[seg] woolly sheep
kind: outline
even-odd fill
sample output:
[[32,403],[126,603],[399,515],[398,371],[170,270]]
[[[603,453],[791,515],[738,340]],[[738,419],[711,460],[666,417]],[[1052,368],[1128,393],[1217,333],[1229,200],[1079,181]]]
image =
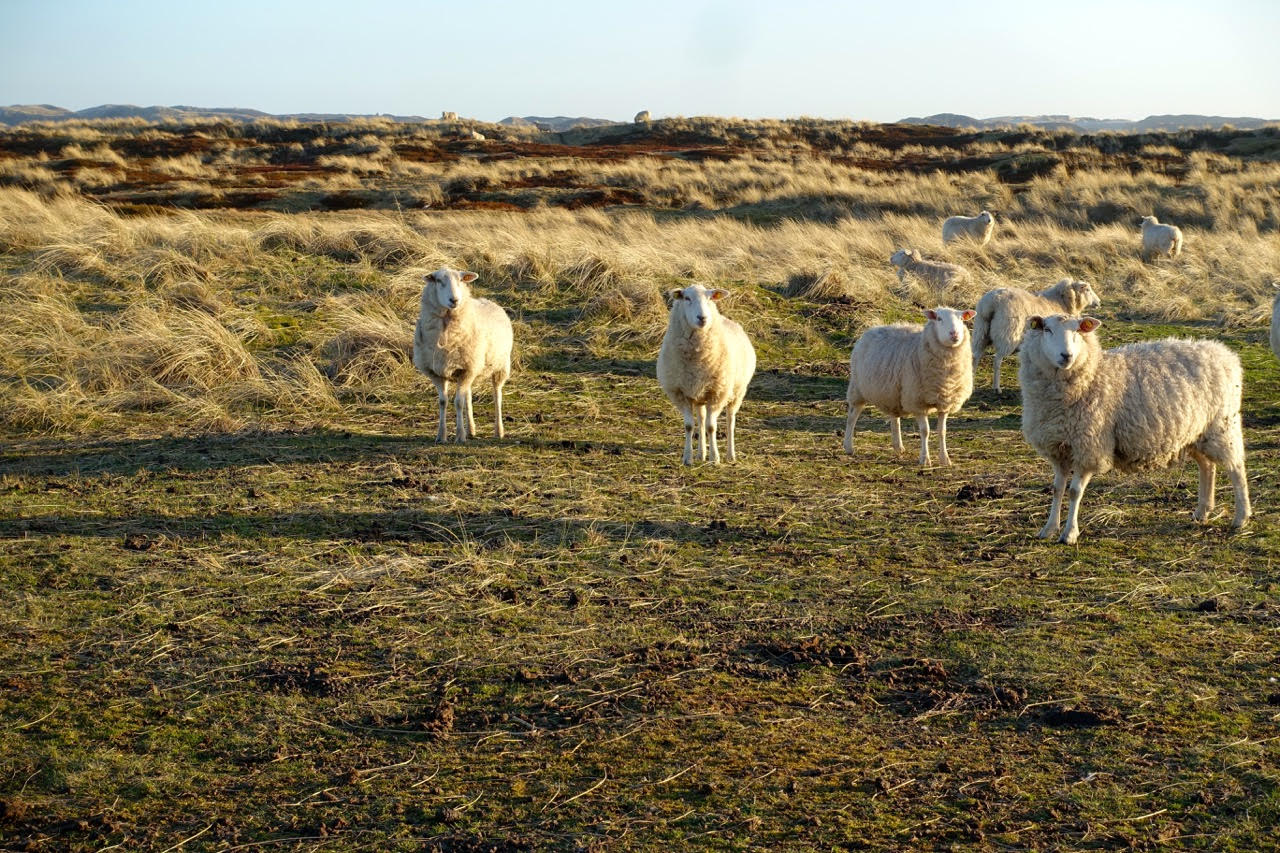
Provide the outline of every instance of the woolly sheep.
[[900,282],[905,282],[905,274],[909,272],[942,291],[950,286],[969,280],[969,272],[962,267],[954,264],[923,259],[918,253],[910,249],[899,249],[889,259],[891,264],[897,267],[897,275]]
[[942,239],[944,243],[949,243],[959,239],[967,237],[978,241],[978,245],[984,245],[991,240],[994,229],[994,217],[989,211],[984,210],[978,215],[973,217],[961,216],[952,216],[944,220],[942,227]]
[[1078,507],[1092,476],[1114,469],[1125,471],[1166,467],[1190,455],[1199,465],[1199,493],[1194,519],[1205,523],[1214,507],[1215,465],[1225,467],[1235,491],[1235,528],[1244,526],[1251,514],[1245,467],[1241,414],[1242,370],[1239,358],[1218,341],[1169,339],[1132,344],[1103,352],[1095,333],[1101,322],[1090,316],[1033,317],[1023,345],[1019,374],[1023,404],[1022,427],[1025,438],[1054,467],[1053,492],[1048,519],[1038,535],[1042,539],[1058,535],[1063,497],[1070,477],[1068,518],[1058,541],[1069,545],[1078,541]]
[[1280,360],[1280,292],[1278,292],[1273,304],[1270,329],[1270,343],[1272,351],[1276,358]]
[[852,455],[854,430],[862,408],[872,403],[889,417],[893,450],[900,454],[903,450],[899,418],[908,414],[916,416],[921,442],[919,465],[930,465],[928,415],[936,411],[940,462],[944,467],[951,464],[946,444],[946,418],[961,408],[971,395],[973,388],[972,368],[966,344],[968,333],[965,323],[973,317],[973,310],[959,311],[945,306],[924,311],[927,322],[924,326],[902,323],[873,327],[862,334],[854,346],[850,360],[850,379],[847,393],[848,411],[843,450]]
[[650,112],[647,110],[643,110],[636,113],[633,121],[637,124],[644,124],[650,122]]
[[1034,315],[1046,315],[1060,312],[1075,316],[1100,306],[1100,298],[1089,283],[1064,279],[1054,285],[1037,293],[1015,288],[997,288],[985,293],[978,302],[972,335],[973,367],[976,371],[988,346],[994,348],[994,367],[993,388],[997,393],[1001,393],[1001,365],[1003,360],[1018,351],[1027,327],[1028,320]]
[[443,268],[425,276],[414,340],[413,361],[415,367],[430,378],[438,393],[439,411],[438,442],[446,441],[446,408],[449,384],[456,385],[455,398],[456,440],[461,443],[476,434],[472,405],[473,383],[488,379],[492,381],[495,400],[495,436],[502,439],[505,435],[502,411],[503,387],[510,375],[513,334],[511,322],[504,310],[493,301],[472,296],[469,285],[479,277],[473,272]]
[[486,139],[485,135],[477,131],[473,130],[469,132],[469,138],[474,141],[485,141]]
[[693,435],[697,431],[700,459],[706,461],[710,445],[710,461],[718,464],[720,460],[717,444],[718,420],[723,410],[728,409],[726,457],[730,462],[736,459],[735,434],[737,413],[742,404],[756,365],[756,354],[742,326],[718,312],[717,302],[729,295],[728,291],[695,285],[669,291],[671,306],[668,324],[657,359],[656,371],[660,386],[683,417],[685,428],[683,464],[693,465]]
[[1141,221],[1142,250],[1141,256],[1144,261],[1149,261],[1156,255],[1165,255],[1171,258],[1177,257],[1181,252],[1183,240],[1183,234],[1177,226],[1159,223],[1155,216],[1146,216]]

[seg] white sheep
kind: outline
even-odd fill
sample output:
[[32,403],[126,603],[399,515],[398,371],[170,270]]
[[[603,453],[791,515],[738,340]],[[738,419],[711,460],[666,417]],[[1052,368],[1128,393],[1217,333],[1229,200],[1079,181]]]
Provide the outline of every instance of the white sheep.
[[1165,255],[1171,258],[1177,257],[1181,252],[1183,240],[1182,231],[1176,226],[1160,223],[1155,216],[1146,216],[1141,221],[1142,250],[1141,256],[1144,261],[1149,261],[1156,255]]
[[485,141],[486,139],[485,135],[475,130],[471,130],[468,134],[469,138],[473,141]]
[[994,367],[993,388],[997,393],[1001,393],[1001,365],[1003,360],[1018,351],[1026,331],[1028,321],[1032,316],[1059,313],[1075,316],[1100,306],[1100,298],[1089,283],[1064,279],[1037,294],[1017,288],[997,288],[985,293],[978,302],[972,335],[973,367],[975,373],[988,346],[994,349]]
[[456,440],[461,443],[476,434],[472,405],[473,383],[487,379],[492,381],[495,400],[495,436],[502,439],[505,435],[502,410],[503,386],[510,376],[513,341],[512,325],[505,311],[493,301],[472,296],[469,285],[478,278],[477,273],[443,268],[425,276],[414,340],[413,365],[432,380],[438,393],[439,413],[438,442],[446,441],[446,409],[449,384],[457,386],[455,396]]
[[897,275],[900,282],[905,282],[905,277],[908,272],[940,290],[944,290],[954,285],[967,281],[970,277],[968,271],[958,265],[944,262],[927,260],[921,257],[918,252],[910,249],[899,249],[890,258],[890,263],[897,268]]
[[636,124],[648,124],[651,119],[650,112],[647,110],[643,110],[636,113],[633,122]]
[[994,232],[994,217],[989,211],[983,210],[979,215],[972,217],[958,215],[947,218],[942,224],[942,239],[944,243],[949,243],[962,238],[971,238],[977,241],[980,246],[989,242]]
[[854,429],[862,409],[868,404],[876,405],[889,418],[893,450],[900,454],[903,450],[899,418],[908,414],[916,416],[921,442],[919,465],[930,465],[928,415],[936,412],[940,462],[944,467],[951,464],[946,444],[946,422],[948,415],[957,412],[969,398],[973,389],[972,365],[966,345],[968,333],[965,323],[973,317],[974,311],[939,307],[924,311],[927,322],[924,326],[902,323],[873,327],[863,333],[854,346],[850,360],[850,379],[847,393],[848,411],[843,450],[852,455]]
[[1058,541],[1071,545],[1079,539],[1078,509],[1091,477],[1115,469],[1126,471],[1167,467],[1190,455],[1199,465],[1199,495],[1194,520],[1205,523],[1214,507],[1215,465],[1225,467],[1235,491],[1234,527],[1244,527],[1251,514],[1245,467],[1241,407],[1243,373],[1238,356],[1216,341],[1170,339],[1132,344],[1103,352],[1095,333],[1101,322],[1093,317],[1033,317],[1023,345],[1019,374],[1023,404],[1022,427],[1025,438],[1054,467],[1053,494],[1048,519],[1038,535],[1042,539],[1058,535],[1063,496],[1070,478],[1068,518]]
[[728,413],[726,457],[730,462],[736,459],[736,417],[755,369],[756,355],[748,337],[740,324],[720,314],[716,303],[730,294],[722,288],[709,289],[695,284],[669,291],[671,306],[668,324],[657,359],[656,370],[660,386],[684,418],[685,430],[683,464],[693,465],[693,435],[697,431],[700,459],[706,461],[710,445],[710,461],[719,464],[720,458],[716,443],[719,417],[727,407]]
[[1278,292],[1273,304],[1270,328],[1270,343],[1272,351],[1276,358],[1280,360],[1280,292]]

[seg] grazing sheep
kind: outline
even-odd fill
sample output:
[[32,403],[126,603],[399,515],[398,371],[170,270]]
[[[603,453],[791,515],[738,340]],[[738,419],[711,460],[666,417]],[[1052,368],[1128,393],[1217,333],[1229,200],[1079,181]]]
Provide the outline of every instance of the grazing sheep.
[[941,291],[955,284],[967,281],[969,277],[968,271],[956,264],[923,259],[918,253],[910,249],[899,249],[889,259],[891,264],[897,267],[897,275],[900,282],[905,282],[905,275],[909,272]]
[[987,347],[992,346],[994,350],[994,369],[993,388],[997,393],[1001,393],[1001,365],[1003,360],[1018,351],[1027,327],[1027,322],[1032,316],[1052,314],[1059,312],[1074,316],[1099,306],[1101,299],[1087,282],[1064,279],[1037,294],[1017,288],[997,288],[985,293],[978,302],[972,337],[973,367],[976,371]]
[[510,376],[513,333],[511,322],[503,309],[491,300],[473,297],[468,285],[477,279],[477,273],[443,268],[425,276],[414,340],[413,365],[429,377],[437,389],[439,405],[438,443],[446,440],[446,407],[449,383],[455,384],[456,440],[461,443],[476,433],[472,407],[472,389],[475,382],[490,379],[493,384],[496,411],[495,436],[504,438],[502,407],[503,386]]
[[1270,329],[1270,343],[1272,351],[1276,358],[1280,360],[1280,292],[1278,292],[1273,304]]
[[850,361],[850,378],[847,395],[848,412],[844,441],[845,453],[853,454],[853,430],[863,408],[872,403],[889,417],[893,450],[900,454],[903,450],[899,418],[908,414],[916,416],[921,442],[919,465],[926,466],[930,464],[928,415],[936,411],[940,462],[944,467],[951,464],[946,444],[946,418],[961,408],[971,395],[973,388],[972,368],[966,344],[968,333],[965,323],[973,317],[974,311],[940,307],[923,312],[928,321],[924,326],[902,323],[873,327],[862,334],[854,346]]
[[1070,477],[1068,518],[1058,541],[1069,545],[1078,541],[1078,508],[1091,477],[1114,468],[1123,471],[1166,467],[1190,455],[1199,465],[1199,494],[1194,519],[1205,523],[1214,506],[1215,464],[1225,467],[1235,490],[1235,528],[1244,526],[1251,514],[1245,467],[1241,417],[1242,369],[1238,356],[1216,341],[1170,339],[1132,344],[1103,352],[1095,332],[1101,322],[1092,317],[1033,317],[1023,345],[1019,374],[1023,405],[1022,428],[1027,441],[1054,467],[1053,494],[1047,522],[1038,534],[1041,539],[1058,535],[1063,497]]
[[685,430],[683,464],[693,465],[693,435],[697,431],[700,459],[706,461],[710,445],[710,460],[718,465],[720,458],[716,443],[719,417],[723,410],[728,409],[727,454],[728,461],[736,460],[735,434],[737,414],[755,370],[756,356],[748,336],[738,323],[720,314],[716,303],[730,294],[724,289],[709,289],[695,284],[668,292],[672,302],[668,324],[657,359],[656,371],[660,386],[684,418]]
[[1156,255],[1165,255],[1171,258],[1177,257],[1181,252],[1183,240],[1183,234],[1177,226],[1159,223],[1155,216],[1145,216],[1141,222],[1142,249],[1141,256],[1143,261],[1149,261]]
[[952,216],[944,220],[942,227],[942,239],[944,243],[949,243],[959,239],[967,237],[978,241],[979,246],[989,243],[994,231],[994,217],[989,211],[984,210],[978,215],[973,217],[961,216]]
[[645,124],[649,123],[651,119],[650,112],[647,110],[642,110],[636,114],[633,120],[635,124]]

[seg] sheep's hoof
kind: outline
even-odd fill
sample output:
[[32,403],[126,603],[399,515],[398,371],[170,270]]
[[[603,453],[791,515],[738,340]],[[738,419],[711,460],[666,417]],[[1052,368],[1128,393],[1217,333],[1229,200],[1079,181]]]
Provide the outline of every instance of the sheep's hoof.
[[1042,539],[1049,539],[1057,536],[1059,532],[1059,527],[1047,525],[1037,533],[1037,538]]
[[1060,544],[1073,545],[1078,541],[1079,535],[1078,531],[1066,531],[1059,539]]
[[942,456],[939,461],[939,467],[949,467],[953,464],[948,456]]

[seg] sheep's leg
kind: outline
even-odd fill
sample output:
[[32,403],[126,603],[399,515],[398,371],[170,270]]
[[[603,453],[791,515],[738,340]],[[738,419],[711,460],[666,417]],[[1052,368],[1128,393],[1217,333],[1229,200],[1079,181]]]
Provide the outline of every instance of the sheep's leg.
[[466,443],[469,435],[469,411],[470,385],[460,382],[454,395],[456,435],[455,439],[457,443]]
[[684,422],[685,436],[684,449],[682,461],[684,465],[689,466],[693,464],[693,434],[695,426],[695,420],[694,409],[691,403],[686,402],[680,407]]
[[438,380],[432,376],[432,381],[436,388],[438,399],[438,423],[437,442],[442,443],[446,441],[447,437],[447,411],[448,381],[442,379]]
[[726,448],[726,459],[731,462],[736,461],[736,447],[735,443],[736,433],[736,422],[737,406],[731,406],[728,413],[727,425]]
[[994,373],[993,386],[994,390],[997,394],[1001,394],[1001,366],[1003,358],[997,351],[994,355]]
[[843,446],[846,453],[851,455],[854,453],[853,438],[855,427],[861,412],[865,406],[865,403],[849,404]]
[[473,410],[473,390],[472,386],[468,386],[466,392],[466,411],[468,427],[468,437],[473,438],[477,436],[477,432],[474,419]]
[[700,406],[695,406],[695,417],[699,441],[699,459],[704,462],[707,461],[707,444],[706,440],[707,410],[707,406],[702,405]]
[[1241,463],[1228,469],[1228,473],[1234,490],[1235,508],[1235,514],[1232,527],[1241,528],[1245,526],[1252,514],[1246,474],[1244,467]]
[[904,452],[904,447],[901,436],[900,422],[898,417],[890,416],[889,421],[890,426],[892,447],[896,454],[900,454]]
[[1207,521],[1215,506],[1215,487],[1216,467],[1214,462],[1207,457],[1197,454],[1196,459],[1199,470],[1198,495],[1197,507],[1193,517],[1195,521],[1203,523]]
[[1061,508],[1067,481],[1067,470],[1054,465],[1053,494],[1048,519],[1038,534],[1038,538],[1047,539],[1058,534],[1061,524]]
[[718,437],[718,422],[721,412],[718,410],[709,412],[709,415],[704,426],[709,447],[709,453],[710,461],[714,464],[719,464],[721,460],[717,445]]
[[495,378],[494,382],[495,412],[495,437],[501,439],[505,437],[502,406],[503,398],[503,380]]
[[1078,516],[1079,507],[1084,493],[1093,475],[1089,472],[1079,472],[1072,478],[1069,488],[1069,506],[1066,524],[1059,541],[1069,545],[1075,544],[1079,537]]
[[922,468],[927,466],[931,463],[929,448],[929,441],[930,429],[927,415],[917,415],[916,417],[921,444],[919,460],[919,464]]
[[946,467],[951,465],[951,461],[948,452],[946,440],[946,431],[947,413],[942,412],[938,414],[937,425],[937,430],[939,438],[939,457],[940,465]]

